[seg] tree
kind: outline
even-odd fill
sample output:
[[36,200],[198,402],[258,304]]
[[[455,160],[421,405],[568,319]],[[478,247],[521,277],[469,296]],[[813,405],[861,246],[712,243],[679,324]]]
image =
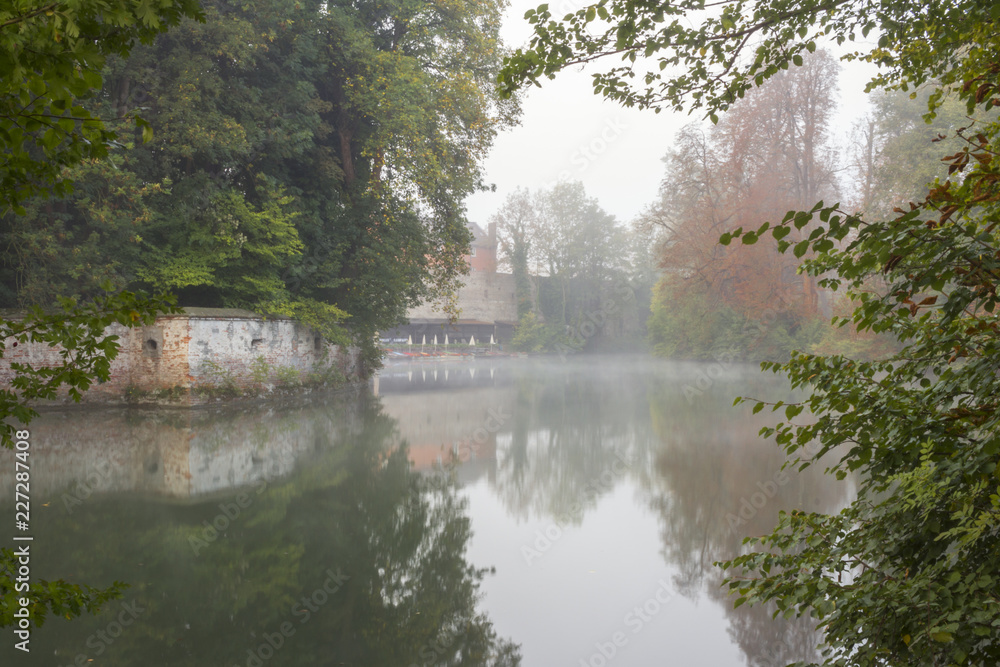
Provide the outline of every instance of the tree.
[[15,0],[0,8],[0,151],[0,199],[5,207],[20,211],[22,201],[37,194],[65,194],[73,184],[61,171],[86,159],[104,158],[116,137],[99,116],[92,115],[80,102],[102,85],[101,67],[109,56],[127,57],[136,41],[147,42],[185,17],[199,18],[201,14],[198,0],[170,0],[153,4],[139,0],[110,0],[99,3],[76,0],[53,1]]
[[[23,204],[30,197],[71,192],[73,181],[65,170],[83,161],[106,158],[117,136],[102,120],[83,107],[83,99],[102,86],[101,66],[110,55],[126,57],[137,40],[147,42],[185,17],[198,18],[201,12],[196,0],[169,0],[152,5],[138,0],[109,0],[99,3],[76,0],[45,2],[15,0],[0,7],[0,200],[8,216],[26,213]],[[0,354],[9,346],[35,341],[62,348],[62,363],[47,368],[12,362],[9,388],[0,390],[0,437],[4,446],[12,449],[15,440],[24,441],[29,433],[24,428],[37,413],[29,406],[32,400],[54,398],[60,386],[69,386],[69,395],[76,400],[95,381],[105,381],[118,350],[117,337],[105,335],[105,329],[114,322],[127,326],[151,323],[157,313],[174,311],[173,301],[163,296],[148,297],[127,292],[112,294],[98,289],[94,298],[84,304],[65,297],[55,313],[36,308],[19,318],[0,320]],[[102,590],[61,581],[31,581],[27,590],[15,588],[18,560],[11,548],[0,550],[0,627],[12,625],[21,601],[26,599],[30,625],[42,625],[48,613],[71,617],[98,610],[105,602],[121,595],[121,583]]]
[[964,105],[953,96],[943,99],[933,118],[925,120],[927,105],[932,91],[926,87],[910,94],[900,91],[873,94],[872,109],[855,129],[854,148],[850,163],[859,191],[857,201],[851,201],[855,208],[869,216],[887,217],[892,215],[893,209],[919,197],[936,178],[948,178],[947,165],[942,162],[941,156],[961,150],[965,142],[954,132],[970,122]]
[[529,258],[531,254],[530,231],[534,223],[535,211],[528,191],[519,189],[507,197],[501,208],[489,219],[496,227],[500,253],[500,268],[510,268],[515,282],[517,310],[519,320],[532,311],[534,299],[529,270]]
[[[45,279],[86,296],[96,268],[129,289],[173,289],[184,305],[246,308],[301,318],[337,342],[351,338],[365,350],[369,362],[377,361],[374,332],[397,325],[420,300],[447,298],[466,268],[462,259],[470,240],[462,200],[482,185],[481,163],[497,131],[517,118],[518,102],[498,100],[494,82],[503,50],[498,34],[502,2],[485,0],[449,6],[428,2],[253,0],[248,2],[206,1],[204,22],[186,21],[148,46],[136,47],[128,60],[109,59],[101,92],[88,103],[93,114],[116,118],[140,108],[154,134],[147,143],[127,142],[119,167],[130,173],[119,178],[142,186],[107,190],[105,176],[78,168],[75,177],[89,186],[48,205],[28,207],[29,218],[11,223],[10,243],[30,250],[11,259],[6,291],[17,303],[50,296],[42,288],[30,293],[15,281],[55,255],[70,260],[44,272]],[[74,250],[83,239],[87,253]]]
[[[581,183],[558,183],[550,189],[536,192],[518,191],[511,195],[495,216],[503,261],[512,268],[518,288],[523,330],[515,340],[526,349],[537,351],[568,347],[578,349],[598,340],[614,338],[622,341],[637,330],[637,292],[647,291],[651,283],[646,248],[634,243],[640,236],[618,225],[614,218],[601,209],[596,200],[587,196]],[[533,290],[528,275],[529,264],[537,271]],[[534,316],[524,320],[533,308]]]
[[[665,161],[667,168],[659,199],[642,217],[643,226],[661,232],[658,259],[663,272],[649,328],[655,350],[660,354],[705,357],[722,354],[756,358],[787,355],[796,344],[808,344],[806,337],[816,328],[809,325],[819,312],[819,297],[813,277],[795,275],[796,259],[782,256],[770,244],[728,249],[718,245],[719,235],[738,226],[755,226],[820,197],[828,197],[836,191],[827,127],[833,106],[831,95],[836,85],[835,60],[822,50],[806,59],[803,67],[776,76],[763,87],[752,91],[710,130],[692,124],[681,131]],[[771,311],[774,321],[763,336],[754,329],[763,312]]]
[[[862,477],[857,499],[838,514],[798,511],[782,515],[774,533],[747,541],[748,553],[721,565],[729,571],[728,587],[739,595],[736,604],[773,601],[784,615],[810,614],[825,632],[824,665],[995,665],[1000,659],[1000,599],[996,593],[1000,567],[1000,489],[996,478],[1000,449],[1000,376],[996,371],[1000,334],[996,313],[1000,275],[1000,124],[992,120],[954,130],[965,146],[945,158],[949,173],[911,204],[880,220],[819,202],[807,210],[787,213],[780,222],[723,234],[723,244],[738,238],[752,246],[770,231],[782,252],[815,253],[801,268],[828,288],[842,288],[859,303],[850,320],[861,330],[892,333],[906,347],[886,360],[860,363],[842,356],[821,357],[797,352],[787,364],[765,363],[763,368],[787,374],[793,386],[814,389],[805,404],[773,403],[772,409],[784,409],[785,420],[761,432],[785,448],[793,465],[808,466],[807,444],[836,457],[832,471],[841,476],[855,470]],[[503,75],[508,87],[552,73],[569,63],[590,60],[616,50],[631,61],[658,53],[664,70],[680,63],[691,69],[644,75],[645,90],[632,85],[632,63],[595,76],[596,91],[628,104],[703,109],[714,118],[756,85],[800,61],[824,37],[843,43],[875,31],[877,46],[847,55],[881,65],[869,88],[903,89],[929,84],[928,117],[933,118],[947,94],[956,95],[970,115],[1000,107],[1000,67],[998,63],[1000,6],[987,0],[831,3],[786,1],[751,7],[734,1],[694,24],[664,19],[705,5],[686,1],[664,7],[621,0],[589,6],[559,22],[550,22],[546,8],[529,14],[538,27],[530,50],[514,55]],[[583,31],[599,16],[613,24],[593,39]],[[865,290],[874,276],[887,282],[885,295]],[[790,235],[816,225],[802,241]],[[795,420],[807,407],[812,416],[804,423]]]

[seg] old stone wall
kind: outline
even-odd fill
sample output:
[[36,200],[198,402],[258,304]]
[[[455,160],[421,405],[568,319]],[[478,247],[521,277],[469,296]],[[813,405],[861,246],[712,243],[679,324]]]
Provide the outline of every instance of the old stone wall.
[[[226,385],[232,389],[268,391],[279,385],[292,385],[307,382],[310,373],[320,373],[335,367],[348,378],[359,373],[357,356],[328,343],[308,327],[287,319],[264,318],[249,312],[229,309],[189,309],[186,314],[159,317],[153,325],[131,329],[115,324],[107,329],[106,334],[119,336],[120,352],[112,362],[108,381],[94,384],[84,395],[84,401],[108,402],[160,399],[164,402],[201,403],[198,390]],[[0,361],[0,383],[8,385],[13,377],[11,362],[26,363],[34,367],[59,365],[62,361],[61,349],[39,344],[11,346],[9,340],[4,356]]]

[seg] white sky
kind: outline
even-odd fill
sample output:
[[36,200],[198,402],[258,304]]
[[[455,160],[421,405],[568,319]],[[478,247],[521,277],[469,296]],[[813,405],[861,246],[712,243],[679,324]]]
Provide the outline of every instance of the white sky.
[[[485,164],[486,182],[496,184],[496,193],[476,193],[467,199],[468,219],[484,226],[489,217],[501,206],[506,196],[519,186],[535,190],[562,180],[581,180],[589,196],[597,198],[603,208],[623,222],[630,221],[655,200],[664,171],[661,158],[667,153],[676,130],[701,116],[624,108],[593,93],[589,71],[575,68],[542,82],[542,88],[532,87],[524,98],[521,125],[499,136]],[[863,91],[866,77],[862,66],[845,63],[840,77],[841,97],[840,113],[833,134],[839,141],[845,139],[854,119],[863,113],[867,105]],[[523,18],[524,12],[539,5],[543,0],[512,0],[502,30],[503,39],[512,47],[526,43],[531,35],[531,28]],[[559,4],[552,2],[554,16],[561,16],[586,4],[586,0],[564,0]],[[596,68],[607,67],[614,61],[610,60],[594,64]]]

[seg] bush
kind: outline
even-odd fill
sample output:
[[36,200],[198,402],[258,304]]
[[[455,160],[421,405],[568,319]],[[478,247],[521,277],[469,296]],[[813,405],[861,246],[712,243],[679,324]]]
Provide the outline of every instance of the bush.
[[510,343],[511,348],[518,351],[533,352],[553,352],[574,349],[569,336],[557,325],[546,324],[534,313],[528,313],[520,319]]

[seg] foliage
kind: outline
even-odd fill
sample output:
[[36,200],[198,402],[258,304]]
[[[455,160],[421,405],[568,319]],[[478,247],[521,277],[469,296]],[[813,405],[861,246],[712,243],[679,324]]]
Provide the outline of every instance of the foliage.
[[960,67],[984,57],[987,52],[966,53],[971,25],[983,35],[1000,13],[993,0],[963,0],[942,4],[921,0],[819,2],[812,0],[780,0],[763,4],[748,4],[738,0],[725,0],[715,5],[719,10],[706,14],[704,0],[678,0],[668,3],[646,3],[635,0],[599,0],[559,19],[554,18],[547,4],[524,14],[536,31],[528,47],[507,58],[500,78],[503,94],[512,94],[521,86],[555,74],[565,68],[617,55],[623,63],[594,75],[594,92],[626,105],[679,111],[702,109],[714,120],[752,89],[782,71],[802,64],[805,56],[827,40],[856,47],[843,58],[873,63],[881,68],[868,85],[868,90],[883,88],[907,90],[936,79],[946,84],[961,80]]
[[291,366],[280,366],[274,370],[277,384],[282,387],[289,388],[294,388],[300,386],[301,382],[300,372],[298,368]]
[[[528,312],[534,312],[551,325],[573,330],[576,341],[570,348],[579,348],[601,339],[624,339],[641,329],[643,303],[638,303],[637,294],[646,295],[653,282],[650,254],[642,236],[622,227],[591,198],[587,196],[581,183],[559,183],[550,189],[531,193],[522,189],[512,194],[492,219],[497,225],[502,265],[510,267],[514,273],[520,321]],[[527,331],[536,329],[537,321],[533,320]],[[537,275],[529,277],[531,267]]]
[[11,0],[0,7],[0,194],[1,209],[12,209],[20,213],[22,202],[33,195],[66,194],[73,186],[62,170],[88,159],[104,158],[117,135],[80,103],[83,98],[102,85],[101,67],[109,56],[126,57],[137,41],[150,42],[153,37],[187,17],[201,18],[198,0],[165,0],[154,4],[143,0],[58,0],[51,2],[35,0]]
[[[830,287],[843,287],[858,304],[851,318],[840,318],[841,327],[852,321],[859,330],[893,334],[905,347],[887,360],[854,363],[841,356],[822,357],[800,354],[784,365],[769,363],[764,367],[787,374],[795,387],[817,388],[806,403],[785,406],[787,421],[765,430],[795,458],[808,443],[819,442],[819,454],[838,452],[837,475],[859,469],[866,479],[855,502],[836,516],[798,512],[783,516],[774,534],[750,541],[763,548],[722,565],[758,574],[759,578],[734,578],[729,585],[748,601],[776,600],[785,613],[811,612],[827,629],[826,664],[995,664],[1000,657],[1000,602],[996,595],[1000,558],[996,545],[1000,527],[1000,425],[997,400],[1000,395],[995,359],[1000,350],[996,312],[1000,279],[1000,172],[994,159],[1000,123],[979,124],[963,150],[946,158],[950,179],[936,182],[925,197],[889,221],[872,223],[820,202],[810,212],[789,213],[779,225],[724,237],[755,240],[770,229],[782,250],[801,256],[809,247],[818,254],[802,267]],[[979,69],[958,92],[969,105],[987,108],[1000,104],[1000,65],[979,65],[974,54],[966,64]],[[790,227],[804,227],[816,216],[824,223],[796,246],[784,240]],[[972,55],[981,47],[997,48],[996,36],[980,45],[977,30],[970,30]],[[888,284],[884,295],[865,289],[875,275]],[[806,407],[815,416],[807,426],[792,420]]]
[[44,624],[49,613],[57,617],[73,618],[83,613],[97,613],[106,602],[120,597],[128,585],[117,581],[106,589],[98,589],[85,585],[81,586],[60,580],[50,581],[40,579],[30,583],[27,591],[18,591],[15,582],[18,561],[14,550],[8,548],[0,549],[0,590],[2,594],[0,601],[0,627],[16,626],[15,611],[21,608],[19,598],[26,598],[31,601],[27,608],[33,625],[39,627]]
[[569,348],[571,342],[565,331],[565,327],[555,324],[546,323],[543,319],[533,312],[529,312],[520,319],[509,344],[510,348],[514,350],[528,352],[553,352]]
[[[900,91],[874,93],[871,98],[872,108],[855,128],[851,165],[859,190],[855,207],[870,217],[890,217],[895,208],[919,197],[935,179],[947,177],[947,165],[941,161],[941,156],[961,150],[965,142],[954,132],[970,122],[966,107],[953,94],[942,98],[933,118],[925,118],[932,89],[925,87],[911,94]],[[997,113],[974,113],[981,122]]]
[[[692,124],[681,131],[665,161],[667,168],[658,201],[645,212],[640,223],[658,238],[657,257],[665,273],[649,327],[656,353],[705,358],[724,348],[727,355],[742,358],[786,358],[791,349],[813,342],[799,330],[810,329],[822,306],[814,278],[796,274],[796,258],[784,257],[768,244],[726,249],[717,243],[720,234],[739,225],[751,226],[782,215],[787,209],[810,205],[816,198],[836,193],[826,128],[834,106],[830,97],[836,85],[836,62],[822,50],[808,58],[800,68],[782,73],[732,107],[718,125],[708,130]],[[765,332],[737,333],[754,327],[765,313],[769,321]]]
[[[793,387],[813,390],[804,404],[771,404],[786,420],[761,431],[784,447],[794,465],[810,465],[807,448],[834,456],[836,474],[860,473],[859,497],[837,515],[800,511],[783,514],[773,534],[748,540],[749,552],[723,564],[738,604],[772,602],[787,616],[810,614],[825,631],[824,665],[995,665],[1000,659],[1000,600],[998,596],[1000,517],[1000,378],[996,370],[1000,339],[996,312],[1000,277],[1000,162],[997,158],[1000,123],[982,121],[954,131],[963,148],[944,157],[948,174],[914,202],[882,221],[820,202],[808,210],[788,213],[779,223],[738,227],[720,240],[754,245],[770,231],[780,250],[804,259],[802,270],[828,288],[843,288],[857,303],[851,318],[840,318],[837,324],[895,336],[905,347],[889,359],[867,362],[797,353],[787,364],[765,363],[764,368],[788,375]],[[691,23],[664,19],[705,5],[684,0],[667,6],[615,0],[587,7],[559,22],[550,22],[547,7],[528,13],[537,26],[531,50],[516,54],[504,74],[506,86],[551,73],[568,64],[616,51],[634,64],[639,56],[657,54],[663,72],[640,77],[646,89],[633,87],[629,64],[595,77],[596,91],[631,105],[704,108],[713,119],[754,86],[801,60],[824,36],[842,43],[875,31],[877,42],[848,55],[882,66],[869,86],[904,90],[933,81],[927,116],[931,120],[948,92],[957,95],[970,115],[1000,106],[999,5],[992,1],[815,3],[790,0],[752,5],[732,1]],[[585,32],[598,17],[613,23],[594,37]],[[868,290],[875,279],[886,282],[885,292]],[[686,65],[687,72],[665,71],[672,65]],[[795,421],[808,408],[809,420]]]
[[225,367],[211,359],[204,359],[200,365],[199,372],[206,378],[207,382],[196,387],[195,391],[217,398],[233,398],[239,396],[241,392],[237,379],[231,369]]
[[[109,58],[103,70],[101,92],[86,104],[91,114],[117,118],[139,109],[154,133],[147,143],[124,143],[113,175],[89,164],[67,172],[87,187],[50,203],[28,205],[24,219],[6,219],[5,242],[28,251],[9,257],[1,295],[9,304],[44,303],[55,293],[89,295],[95,273],[129,289],[171,289],[186,306],[243,307],[267,314],[290,315],[319,329],[328,341],[373,348],[374,332],[397,325],[420,300],[446,298],[465,269],[462,259],[470,240],[462,201],[482,184],[481,162],[498,131],[516,120],[518,103],[498,100],[494,82],[504,50],[498,36],[503,1],[485,0],[449,5],[424,1],[324,3],[313,0],[206,1],[203,22],[184,21],[149,45],[135,46],[129,59]],[[27,283],[18,282],[44,264],[45,269]],[[115,128],[123,136],[130,130],[123,122]]]
[[[877,333],[870,331],[860,331],[853,322],[843,326],[824,326],[818,340],[809,347],[800,347],[796,349],[806,350],[819,355],[838,355],[855,360],[871,361],[877,359],[883,359],[899,352],[902,346],[890,333]],[[858,304],[844,296],[836,302],[833,309],[834,318],[849,317]]]
[[819,318],[804,320],[774,309],[765,310],[748,317],[736,311],[713,294],[703,285],[683,285],[665,276],[655,288],[650,319],[647,326],[650,345],[654,354],[662,357],[701,360],[724,359],[728,361],[741,360],[787,359],[794,350],[807,350],[819,340],[820,333],[825,327]]

